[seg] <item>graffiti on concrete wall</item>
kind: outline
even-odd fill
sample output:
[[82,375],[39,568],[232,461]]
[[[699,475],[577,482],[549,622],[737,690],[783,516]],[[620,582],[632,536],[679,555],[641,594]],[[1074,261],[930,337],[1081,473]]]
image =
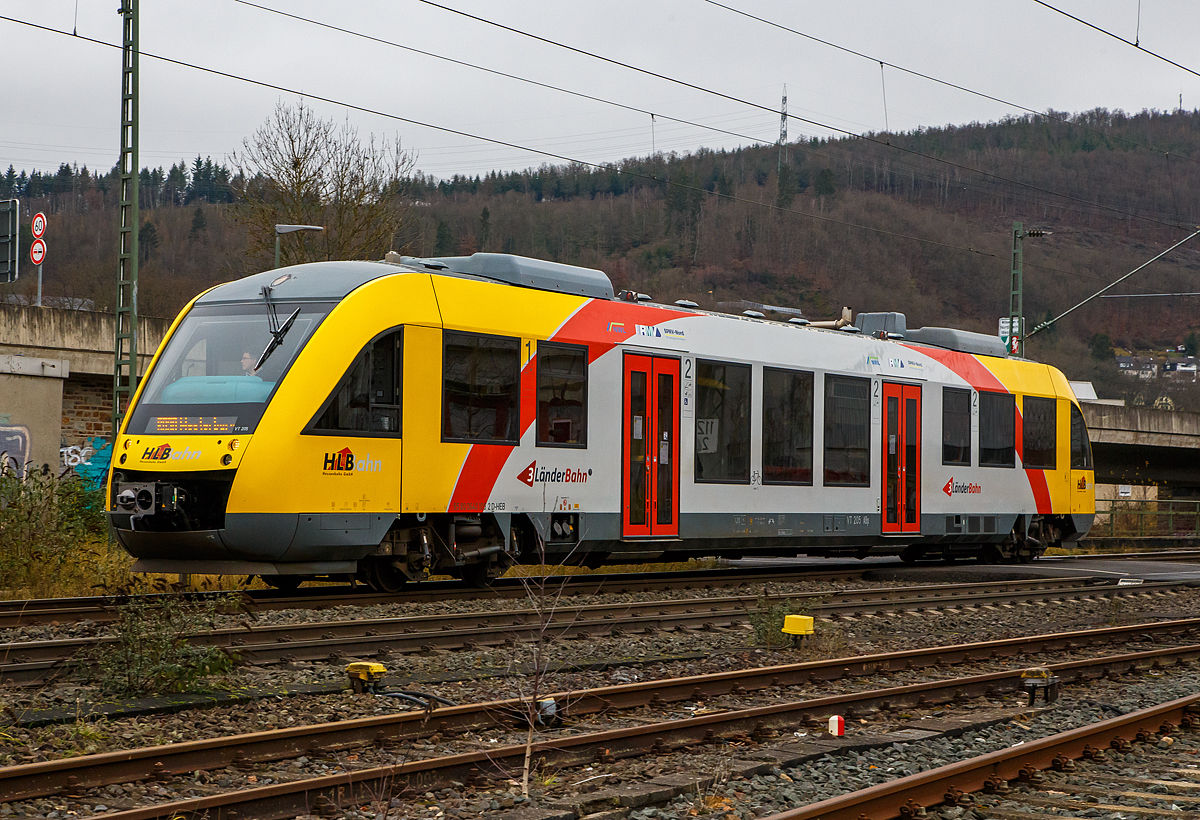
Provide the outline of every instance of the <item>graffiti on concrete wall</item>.
[[60,448],[63,471],[72,470],[91,486],[98,489],[102,486],[109,467],[112,453],[111,445],[105,438],[94,437],[81,445]]
[[7,423],[10,419],[6,416],[2,416],[0,420],[0,444],[0,468],[15,470],[19,473],[23,473],[26,464],[31,460],[31,436],[28,428],[20,425],[12,425]]

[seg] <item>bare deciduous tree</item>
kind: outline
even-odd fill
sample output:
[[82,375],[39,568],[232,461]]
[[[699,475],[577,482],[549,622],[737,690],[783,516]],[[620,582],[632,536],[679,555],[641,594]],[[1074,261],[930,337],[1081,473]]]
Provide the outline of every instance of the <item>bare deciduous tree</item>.
[[378,259],[395,246],[408,209],[407,182],[415,165],[415,153],[401,149],[399,140],[377,140],[373,134],[364,142],[348,120],[339,127],[333,119],[324,120],[301,101],[295,108],[281,102],[253,136],[243,141],[243,150],[232,156],[236,171],[234,185],[238,200],[235,217],[249,229],[248,255],[253,262],[269,266],[275,250],[275,224],[304,224],[324,226],[323,233],[302,232],[281,243],[281,264],[340,259]]

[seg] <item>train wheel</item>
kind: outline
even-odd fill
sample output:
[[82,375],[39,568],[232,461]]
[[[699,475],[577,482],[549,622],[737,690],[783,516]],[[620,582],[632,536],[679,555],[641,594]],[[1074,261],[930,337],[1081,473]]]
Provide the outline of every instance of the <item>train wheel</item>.
[[372,561],[367,568],[366,580],[371,589],[377,592],[387,594],[393,594],[398,592],[404,587],[408,580],[407,576],[400,570],[394,567],[390,563],[383,561]]
[[300,586],[303,580],[302,576],[280,575],[272,576],[260,576],[264,583],[274,588],[286,591],[295,590]]
[[946,564],[952,564],[956,562],[957,556],[953,554],[949,553],[943,553],[941,561]]

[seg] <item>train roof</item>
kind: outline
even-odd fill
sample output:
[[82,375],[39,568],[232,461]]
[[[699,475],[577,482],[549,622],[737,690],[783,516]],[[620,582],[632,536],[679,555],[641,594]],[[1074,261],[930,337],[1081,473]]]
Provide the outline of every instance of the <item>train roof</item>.
[[[407,271],[474,277],[535,289],[608,300],[617,299],[611,282],[604,271],[508,254],[478,253],[467,256],[420,258],[389,252],[383,261],[336,261],[309,263],[258,273],[213,288],[198,299],[196,304],[216,304],[252,301],[262,297],[262,287],[271,286],[273,298],[283,301],[339,301],[360,286],[375,279]],[[998,337],[953,328],[931,327],[908,329],[903,313],[860,313],[848,330],[861,332],[866,336],[943,348],[972,354],[1006,358],[1009,352]],[[777,320],[766,317],[762,311],[746,310],[743,315],[753,320],[807,325],[798,310],[754,305],[791,317]],[[673,305],[653,305],[669,309],[683,309],[703,314],[743,317],[736,314],[701,309],[692,302],[681,301]],[[635,293],[632,300],[645,302],[648,298]]]
[[338,301],[368,281],[397,273],[397,266],[381,262],[355,261],[333,261],[302,264],[263,272],[217,286],[204,294],[197,301],[198,305],[254,301],[262,298],[262,286],[273,287],[272,297],[279,300],[294,301]]

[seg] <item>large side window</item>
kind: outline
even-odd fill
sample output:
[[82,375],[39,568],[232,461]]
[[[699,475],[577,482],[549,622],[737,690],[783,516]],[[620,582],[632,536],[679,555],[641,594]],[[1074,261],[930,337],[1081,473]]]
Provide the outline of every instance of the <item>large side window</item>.
[[809,372],[764,368],[763,381],[762,436],[763,482],[767,484],[812,484],[814,381],[813,373]]
[[749,483],[750,478],[750,396],[751,366],[696,360],[696,397],[695,480],[701,482]]
[[1056,399],[1025,396],[1023,400],[1023,467],[1031,469],[1056,469]]
[[361,352],[312,426],[313,432],[354,432],[393,435],[401,434],[402,330],[395,330],[378,337]]
[[1082,470],[1093,470],[1092,454],[1085,420],[1078,406],[1071,404],[1071,469]]
[[584,447],[587,443],[587,373],[588,355],[585,347],[543,342],[537,348],[537,445],[542,446],[571,446]]
[[971,391],[957,388],[943,387],[942,462],[945,465],[971,466]]
[[1011,467],[1015,466],[1015,398],[1012,394],[985,392],[981,391],[979,395],[980,409],[980,466]]
[[826,375],[825,380],[824,458],[824,485],[829,486],[870,486],[870,379],[853,377]]
[[443,366],[442,440],[517,444],[519,440],[520,343],[518,339],[446,331],[444,335]]

